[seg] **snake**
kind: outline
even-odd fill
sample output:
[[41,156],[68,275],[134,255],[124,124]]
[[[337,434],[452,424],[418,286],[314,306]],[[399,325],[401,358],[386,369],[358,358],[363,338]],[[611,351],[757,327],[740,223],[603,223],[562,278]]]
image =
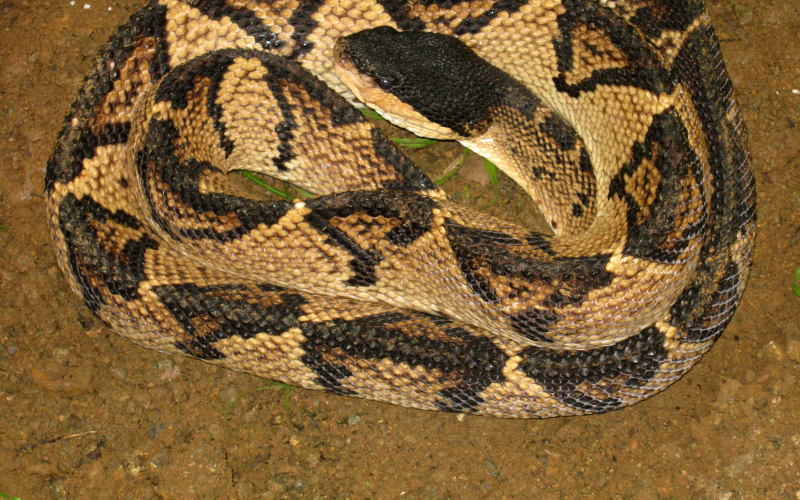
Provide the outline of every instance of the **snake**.
[[[91,312],[116,333],[144,347],[193,358],[295,386],[422,409],[510,418],[542,418],[609,412],[652,397],[680,379],[708,351],[731,320],[748,280],[755,235],[755,188],[745,129],[708,12],[700,0],[152,0],[122,25],[99,52],[67,116],[47,166],[44,191],[50,231],[66,281]],[[497,164],[535,200],[552,231],[538,231],[484,214],[451,198],[353,105],[370,106],[387,119],[421,136],[458,141]],[[313,195],[305,199],[277,200],[259,195],[228,174],[244,169],[296,185]]]

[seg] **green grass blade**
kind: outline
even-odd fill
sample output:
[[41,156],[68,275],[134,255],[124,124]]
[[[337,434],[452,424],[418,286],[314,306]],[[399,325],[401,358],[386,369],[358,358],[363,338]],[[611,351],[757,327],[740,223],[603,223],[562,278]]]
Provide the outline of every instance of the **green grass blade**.
[[276,389],[283,389],[284,395],[284,405],[288,414],[289,410],[289,395],[291,387],[290,385],[268,381],[269,385],[257,388],[243,393],[237,396],[226,408],[224,415],[226,421],[233,408],[238,402],[240,400],[246,396],[267,390]]
[[260,187],[269,191],[272,193],[290,201],[294,199],[287,193],[271,186],[265,183],[251,173],[246,171],[240,171],[241,175],[243,176]]
[[795,271],[793,287],[793,291],[796,296],[800,297],[800,268],[799,268]]
[[494,193],[491,200],[487,204],[482,207],[482,209],[485,209],[497,202],[499,198],[499,189],[498,170],[496,166],[491,162],[485,158],[482,158],[484,165],[485,169],[492,184]]
[[360,111],[366,118],[378,120],[384,120],[384,118],[379,114],[373,110],[369,108],[361,108]]
[[[295,197],[284,191],[278,189],[265,183],[251,173],[246,171],[239,171],[244,177],[253,182],[260,187],[287,200],[292,201]],[[314,194],[308,192],[297,186],[293,186],[299,195],[305,198],[309,198],[314,196]]]
[[470,151],[465,147],[462,152],[461,158],[455,168],[443,176],[439,178],[434,180],[434,183],[441,186],[458,172],[464,164],[467,158]]
[[432,139],[423,138],[419,137],[406,139],[407,138],[398,138],[394,137],[390,139],[400,146],[405,147],[411,149],[418,149],[426,147],[430,145],[435,144],[440,141]]
[[498,176],[497,171],[497,167],[491,162],[485,158],[482,158],[487,173],[490,179],[495,190],[497,190],[499,186]]

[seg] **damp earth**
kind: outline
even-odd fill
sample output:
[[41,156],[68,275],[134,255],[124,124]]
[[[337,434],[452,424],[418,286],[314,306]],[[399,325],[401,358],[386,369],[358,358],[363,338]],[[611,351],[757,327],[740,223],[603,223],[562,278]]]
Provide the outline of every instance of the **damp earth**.
[[[198,362],[144,350],[118,337],[96,320],[69,288],[58,267],[46,223],[42,192],[46,162],[64,118],[96,51],[141,2],[126,0],[1,0],[0,5],[0,331],[0,496],[34,499],[367,499],[452,500],[484,498],[513,500],[604,499],[800,499],[800,298],[792,293],[793,275],[800,261],[800,5],[793,0],[714,0],[708,4],[748,128],[758,191],[758,234],[752,275],[736,316],[715,346],[689,374],[664,393],[628,409],[597,416],[535,421],[516,421],[426,412],[286,387]],[[509,214],[528,224],[537,212],[508,179],[501,176],[494,187],[478,158],[470,157],[461,172],[444,185],[454,199],[497,215]],[[443,142],[412,154],[436,178],[462,153],[458,145]]]

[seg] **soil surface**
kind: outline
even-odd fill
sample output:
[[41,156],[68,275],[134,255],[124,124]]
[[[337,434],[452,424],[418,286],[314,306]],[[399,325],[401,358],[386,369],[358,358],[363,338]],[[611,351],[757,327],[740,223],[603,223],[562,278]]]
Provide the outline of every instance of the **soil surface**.
[[[424,500],[453,499],[800,499],[800,299],[792,293],[792,276],[800,261],[800,4],[794,0],[716,0],[709,6],[749,130],[758,188],[758,237],[752,276],[737,315],[718,343],[693,371],[663,394],[628,409],[604,415],[540,421],[512,421],[424,412],[298,389],[286,390],[257,378],[141,349],[117,337],[96,320],[69,289],[57,265],[46,225],[42,194],[45,165],[63,120],[97,49],[138,6],[139,0],[0,0],[0,225],[0,494],[29,499],[405,499]],[[510,212],[528,220],[535,213],[506,178],[501,178],[498,200],[478,161],[478,166],[445,184],[457,198],[496,213]],[[416,154],[436,177],[461,150],[454,144],[441,144]]]

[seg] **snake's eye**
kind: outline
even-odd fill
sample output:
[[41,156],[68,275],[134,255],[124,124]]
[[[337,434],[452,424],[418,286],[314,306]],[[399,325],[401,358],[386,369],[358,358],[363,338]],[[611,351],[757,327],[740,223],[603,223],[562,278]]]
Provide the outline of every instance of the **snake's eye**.
[[392,88],[394,84],[395,83],[393,79],[386,77],[380,77],[376,79],[376,83],[378,87],[384,90],[388,90]]

